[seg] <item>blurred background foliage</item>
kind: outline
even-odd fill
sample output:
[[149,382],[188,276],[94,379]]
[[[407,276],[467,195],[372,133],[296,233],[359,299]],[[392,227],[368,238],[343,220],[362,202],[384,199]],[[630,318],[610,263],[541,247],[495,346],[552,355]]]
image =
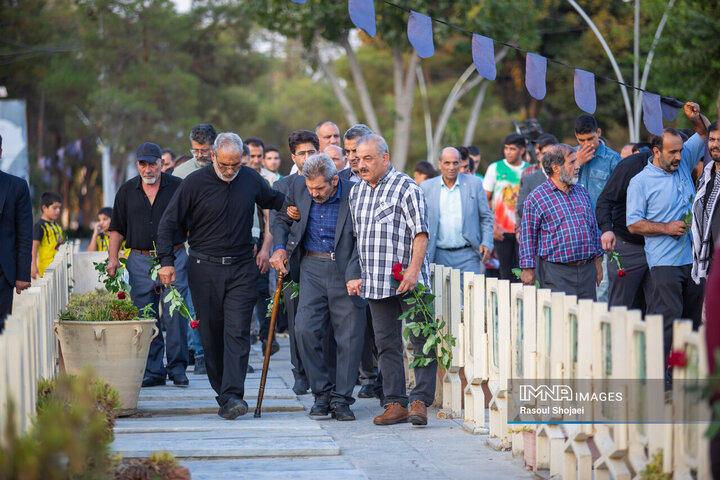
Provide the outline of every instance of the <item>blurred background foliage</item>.
[[[352,29],[345,2],[309,0],[303,5],[284,0],[194,0],[189,10],[180,12],[171,0],[0,0],[0,85],[6,86],[8,97],[27,100],[29,157],[34,198],[48,188],[62,193],[70,214],[66,219],[80,227],[89,224],[102,204],[99,143],[110,146],[117,184],[123,181],[137,145],[149,140],[173,149],[179,156],[188,153],[190,127],[201,122],[212,123],[218,131],[236,131],[243,137],[258,136],[280,148],[283,174],[291,168],[286,136],[297,128],[313,129],[318,120],[331,119],[344,131],[353,119],[376,126],[388,140],[395,165],[409,173],[418,161],[428,159],[427,129],[441,129],[440,145],[458,145],[467,138],[480,148],[484,159],[479,171],[502,156],[502,139],[513,130],[512,122],[536,117],[545,131],[574,144],[572,123],[580,111],[573,101],[572,70],[551,63],[548,67],[546,99],[533,101],[524,88],[525,55],[511,49],[498,64],[498,77],[484,89],[478,81],[457,100],[445,125],[437,123],[453,87],[472,62],[469,34],[434,22],[435,56],[417,62],[406,36],[407,12],[375,1],[378,32],[374,39]],[[524,0],[436,1],[404,0],[397,3],[473,31],[614,79],[611,64],[591,29],[566,0]],[[714,120],[720,74],[720,3],[685,0],[674,5],[655,53],[647,89],[685,101],[694,100]],[[607,39],[626,81],[632,81],[634,2],[583,0],[578,2]],[[598,78],[596,116],[610,145],[618,151],[630,138],[619,85]],[[642,0],[640,21],[642,65],[668,0]],[[468,132],[472,108],[480,93],[483,97],[475,128]],[[675,126],[688,127],[680,114]],[[465,86],[478,75],[473,72]],[[648,135],[641,126],[642,140]]]

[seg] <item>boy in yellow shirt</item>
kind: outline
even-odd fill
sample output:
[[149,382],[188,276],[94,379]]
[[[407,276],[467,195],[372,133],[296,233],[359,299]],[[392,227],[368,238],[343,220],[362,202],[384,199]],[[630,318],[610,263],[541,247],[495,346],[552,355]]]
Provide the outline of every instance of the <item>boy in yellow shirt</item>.
[[87,251],[107,251],[109,246],[109,237],[108,230],[112,215],[112,207],[104,207],[98,211],[98,221],[93,230],[93,234],[87,249]]
[[41,207],[42,213],[41,217],[34,227],[33,234],[33,238],[31,272],[31,277],[35,279],[43,276],[45,270],[52,261],[58,248],[64,241],[64,235],[60,226],[56,222],[60,215],[62,204],[62,198],[57,193],[51,192],[44,192],[41,197]]

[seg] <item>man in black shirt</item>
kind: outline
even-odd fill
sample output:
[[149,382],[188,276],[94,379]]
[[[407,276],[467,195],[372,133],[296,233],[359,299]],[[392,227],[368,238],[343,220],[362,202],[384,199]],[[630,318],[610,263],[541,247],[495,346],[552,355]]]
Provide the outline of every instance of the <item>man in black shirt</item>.
[[[118,253],[123,240],[131,251],[126,262],[133,304],[139,309],[151,304],[155,313],[160,313],[159,301],[166,296],[164,290],[150,278],[150,270],[155,254],[159,221],[182,180],[165,173],[161,173],[161,150],[155,143],[144,143],[138,148],[136,165],[140,174],[124,183],[116,195],[110,227],[108,274],[114,276],[119,265]],[[165,385],[167,375],[177,386],[185,386],[189,383],[185,372],[188,364],[187,321],[177,310],[170,316],[168,303],[163,303],[162,316],[166,329],[166,335],[156,335],[151,344],[142,386]],[[188,257],[183,247],[184,235],[177,233],[168,238],[171,246],[168,260],[174,265],[177,273],[174,285],[181,295],[185,295],[188,287],[186,268]],[[167,350],[167,365],[163,366],[164,351]],[[160,328],[159,317],[156,325]]]
[[254,242],[251,233],[256,202],[261,208],[281,209],[285,196],[272,189],[258,173],[241,165],[243,142],[235,133],[220,133],[214,142],[212,154],[212,167],[201,169],[189,175],[180,186],[163,215],[158,232],[158,254],[162,266],[158,275],[164,285],[174,282],[176,273],[173,263],[173,237],[179,232],[188,232],[189,253],[188,272],[190,286],[205,354],[206,367],[211,386],[217,394],[216,400],[220,406],[218,413],[222,418],[233,419],[247,412],[247,403],[243,400],[245,379],[250,348],[250,327],[252,312],[255,303],[258,269],[253,259]]
[[609,293],[609,306],[624,306],[646,312],[646,300],[651,294],[651,280],[644,249],[644,236],[628,232],[626,221],[626,208],[627,190],[631,179],[645,168],[652,153],[648,152],[641,152],[626,157],[615,167],[597,201],[596,216],[602,233],[601,240],[603,249],[609,252],[614,250],[621,258],[625,273],[623,277],[618,276],[618,265],[613,261],[608,261]]

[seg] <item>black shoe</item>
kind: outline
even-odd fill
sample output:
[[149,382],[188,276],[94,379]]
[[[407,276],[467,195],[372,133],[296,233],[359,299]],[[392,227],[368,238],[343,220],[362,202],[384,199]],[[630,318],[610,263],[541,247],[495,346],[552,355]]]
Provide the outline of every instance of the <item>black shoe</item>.
[[374,398],[375,396],[374,390],[372,385],[363,385],[360,389],[358,393],[358,397],[361,398]]
[[174,386],[187,386],[189,385],[189,381],[185,373],[181,373],[176,375],[170,374],[168,374],[168,378],[173,381]]
[[232,420],[247,413],[248,409],[248,405],[244,400],[237,397],[231,397],[224,405],[220,407],[218,411],[218,415],[223,418],[228,420]]
[[189,360],[188,365],[194,365],[195,363],[195,352],[193,349],[189,349]]
[[299,377],[295,379],[294,385],[292,388],[293,392],[297,395],[303,395],[308,393],[309,387],[307,378],[303,377]]
[[253,345],[257,343],[258,341],[258,336],[254,334],[251,333],[250,337],[251,341],[251,345]]
[[153,377],[144,377],[142,383],[142,387],[162,386],[166,384],[166,380],[165,378]]
[[252,365],[248,364],[247,369],[247,373],[254,373],[255,371],[254,367]]
[[319,395],[315,395],[315,401],[309,413],[310,416],[328,416],[330,409],[330,395],[328,392]]
[[199,357],[195,358],[195,363],[194,374],[196,375],[200,375],[207,374],[206,366],[205,364],[204,357]]
[[336,403],[331,408],[331,416],[339,421],[355,421],[355,415],[351,410],[348,405]]
[[[278,352],[280,348],[279,344],[276,339],[273,339],[271,346],[270,354],[271,356]],[[262,345],[262,353],[264,357],[266,350],[267,352],[267,340],[263,340]]]

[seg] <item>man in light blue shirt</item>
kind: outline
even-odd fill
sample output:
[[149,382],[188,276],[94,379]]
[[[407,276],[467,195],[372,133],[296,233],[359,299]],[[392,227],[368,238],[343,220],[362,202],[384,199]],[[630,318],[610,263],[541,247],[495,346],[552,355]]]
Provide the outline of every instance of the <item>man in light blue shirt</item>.
[[[704,139],[696,133],[683,145],[682,136],[674,129],[666,128],[661,135],[652,138],[653,155],[644,169],[630,180],[627,195],[626,219],[629,232],[645,236],[645,251],[655,294],[648,300],[648,314],[662,314],[664,318],[664,344],[666,358],[672,344],[672,324],[676,319],[691,318],[697,326],[701,318],[703,299],[703,286],[695,284],[691,278],[692,257],[690,232],[684,218],[691,207],[695,189],[691,176],[692,171],[704,153]],[[699,118],[699,110],[694,118]]]
[[[587,115],[581,115],[576,118],[574,128],[575,136],[579,144],[576,150],[577,154],[577,162],[580,166],[578,183],[587,189],[594,210],[596,207],[597,201],[615,167],[621,161],[621,156],[600,141],[602,132],[593,116]],[[597,301],[607,302],[609,283],[607,272],[607,260],[603,259],[603,280],[596,290]]]
[[480,180],[472,174],[460,174],[461,156],[456,148],[448,147],[441,152],[439,168],[442,175],[422,182],[421,187],[425,194],[428,208],[428,226],[429,232],[428,261],[465,271],[484,273],[484,264],[493,248],[493,218]]

